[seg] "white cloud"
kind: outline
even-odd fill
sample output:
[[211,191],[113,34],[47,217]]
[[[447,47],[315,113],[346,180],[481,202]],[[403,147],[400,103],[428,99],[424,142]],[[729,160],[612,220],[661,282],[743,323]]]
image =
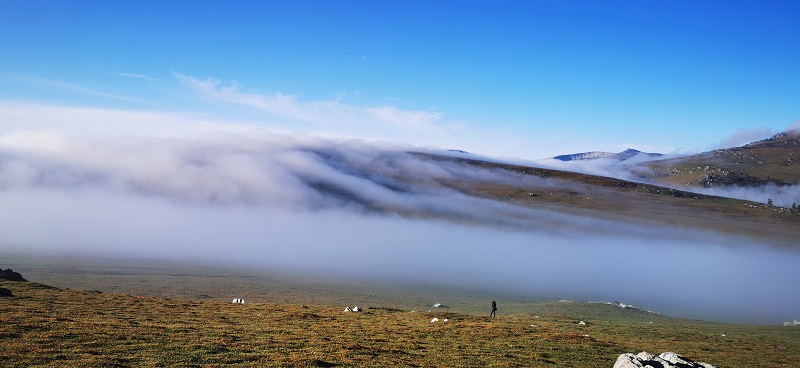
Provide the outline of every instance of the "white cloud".
[[38,76],[33,76],[15,75],[13,79],[28,85],[34,85],[44,87],[48,89],[65,91],[78,94],[99,97],[103,99],[107,99],[127,102],[131,102],[138,105],[150,104],[146,101],[117,93],[113,93],[96,88],[92,88],[58,79],[50,79]]
[[798,120],[798,121],[791,125],[786,128],[786,131],[800,131],[800,120]]
[[215,131],[238,132],[260,130],[256,127],[231,119],[223,121],[211,116],[187,113],[173,113],[66,106],[0,100],[0,135],[20,131],[55,131],[75,136],[137,135],[166,137],[177,136],[192,136]]
[[230,86],[225,86],[217,79],[200,80],[193,77],[175,73],[176,77],[185,85],[213,99],[229,103],[255,108],[272,115],[283,117],[321,129],[344,128],[381,130],[386,126],[416,134],[432,134],[441,135],[444,130],[438,125],[443,116],[441,112],[405,110],[394,106],[361,107],[342,103],[338,100],[315,101],[305,102],[301,101],[295,96],[278,93],[269,95],[244,92],[235,80]]
[[149,81],[158,81],[158,79],[142,74],[133,73],[119,72],[120,73],[115,73],[116,75],[129,78],[146,80]]
[[720,141],[717,148],[727,148],[740,146],[758,140],[765,139],[777,134],[773,129],[766,127],[758,127],[760,128],[753,129],[739,128],[731,135]]
[[[0,247],[19,246],[30,252],[79,253],[196,260],[320,273],[329,277],[340,275],[484,288],[526,296],[619,300],[667,313],[708,318],[783,321],[800,306],[798,295],[785,292],[786,281],[800,278],[796,255],[752,247],[725,248],[725,244],[745,245],[750,240],[668,226],[656,226],[571,215],[544,209],[519,207],[452,191],[442,182],[497,181],[522,186],[560,186],[559,182],[446,162],[431,161],[394,149],[358,142],[273,134],[218,132],[180,138],[139,136],[77,137],[59,131],[0,133],[0,221],[4,224]],[[653,272],[654,265],[667,267],[676,272]],[[663,259],[681,260],[659,265]]]
[[236,81],[226,85],[216,78],[202,79],[175,73],[176,78],[185,86],[214,102],[243,107],[263,113],[264,118],[252,119],[260,121],[255,124],[275,130],[291,133],[302,132],[324,137],[341,138],[355,138],[373,141],[392,142],[447,149],[457,149],[499,157],[541,158],[551,154],[556,149],[570,146],[573,142],[565,142],[547,129],[538,131],[535,137],[528,138],[504,127],[503,122],[497,122],[481,128],[466,122],[447,118],[443,112],[428,110],[411,110],[392,105],[360,106],[344,102],[339,98],[316,101],[302,101],[299,97],[280,93],[262,94],[245,91]]
[[[790,207],[794,204],[800,204],[800,185],[777,186],[773,184],[768,184],[757,187],[729,186],[705,188],[698,188],[691,190],[700,193],[752,201],[766,204],[769,200],[773,201],[774,205],[784,207]],[[687,188],[678,188],[684,190]]]

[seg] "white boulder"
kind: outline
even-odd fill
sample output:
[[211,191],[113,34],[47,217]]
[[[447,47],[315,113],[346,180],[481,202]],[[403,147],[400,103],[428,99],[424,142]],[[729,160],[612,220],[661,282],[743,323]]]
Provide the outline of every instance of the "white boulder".
[[672,352],[666,352],[662,353],[658,356],[644,352],[638,354],[626,353],[619,356],[613,368],[701,368],[717,368],[714,366],[706,363],[696,362]]
[[244,299],[238,298],[236,298],[232,300],[232,303],[237,304],[245,304]]

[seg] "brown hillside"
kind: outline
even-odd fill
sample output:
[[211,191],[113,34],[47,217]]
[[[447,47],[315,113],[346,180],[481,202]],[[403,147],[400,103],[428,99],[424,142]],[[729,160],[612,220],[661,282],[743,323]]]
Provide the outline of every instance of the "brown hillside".
[[758,186],[770,183],[778,185],[800,184],[800,132],[794,132],[777,134],[771,138],[755,142],[739,147],[715,150],[691,156],[665,160],[653,161],[646,164],[653,172],[651,180],[668,185],[702,186],[706,187],[731,185],[746,186]]
[[524,207],[541,208],[599,218],[646,222],[655,226],[666,224],[680,225],[700,229],[707,229],[750,236],[771,242],[794,246],[799,232],[800,216],[782,208],[769,206],[753,202],[699,194],[653,185],[606,177],[556,170],[421,153],[416,154],[431,160],[454,162],[487,170],[503,170],[521,174],[521,178],[530,177],[546,179],[538,181],[498,182],[481,182],[453,180],[445,181],[441,184],[467,194],[505,202]]

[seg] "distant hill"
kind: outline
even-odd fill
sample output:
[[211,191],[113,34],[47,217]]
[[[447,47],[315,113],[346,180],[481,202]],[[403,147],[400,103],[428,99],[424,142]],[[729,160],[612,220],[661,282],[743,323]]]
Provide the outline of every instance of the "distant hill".
[[661,153],[649,153],[629,148],[621,152],[616,153],[597,151],[560,155],[551,158],[562,161],[568,161],[591,160],[603,158],[609,158],[621,161],[625,161],[638,156],[641,157],[643,156],[649,159],[657,159],[663,156]]
[[738,147],[713,150],[690,156],[649,162],[644,164],[651,172],[646,179],[665,185],[676,186],[703,187],[738,186],[754,187],[770,184],[781,186],[800,183],[800,131],[780,133],[770,138],[757,141]]
[[[468,172],[468,167],[494,172],[503,171],[522,175],[515,180],[505,181],[466,180],[459,177],[437,179],[440,184],[469,196],[480,197],[523,207],[540,208],[544,207],[559,211],[603,218],[615,218],[622,221],[650,221],[654,224],[681,224],[691,227],[759,237],[786,244],[796,244],[797,225],[800,220],[800,214],[786,209],[753,202],[701,194],[646,183],[568,171],[518,165],[461,157],[446,156],[428,153],[412,152],[416,156],[436,162],[458,164],[462,168],[451,172]],[[457,221],[470,221],[467,217]],[[415,181],[420,178],[406,177]],[[691,221],[685,220],[691,214]],[[534,178],[546,180],[530,180]],[[538,224],[534,221],[530,226]]]

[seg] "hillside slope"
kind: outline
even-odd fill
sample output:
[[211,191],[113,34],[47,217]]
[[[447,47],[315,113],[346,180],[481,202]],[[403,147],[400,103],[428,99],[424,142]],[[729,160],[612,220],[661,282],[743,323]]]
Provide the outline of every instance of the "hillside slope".
[[539,208],[599,218],[648,223],[655,226],[669,224],[749,236],[778,244],[795,247],[800,223],[800,216],[785,209],[752,202],[700,194],[653,185],[612,178],[551,169],[538,168],[459,157],[442,156],[425,153],[415,153],[423,158],[440,162],[450,162],[473,169],[514,173],[516,180],[500,181],[483,181],[451,179],[440,179],[441,184],[464,193],[527,208]]
[[655,182],[673,186],[677,185],[695,187],[736,186],[759,186],[767,184],[787,185],[800,183],[800,131],[779,133],[768,139],[758,141],[739,147],[715,150],[685,157],[650,162],[645,165],[653,171],[647,178]]

